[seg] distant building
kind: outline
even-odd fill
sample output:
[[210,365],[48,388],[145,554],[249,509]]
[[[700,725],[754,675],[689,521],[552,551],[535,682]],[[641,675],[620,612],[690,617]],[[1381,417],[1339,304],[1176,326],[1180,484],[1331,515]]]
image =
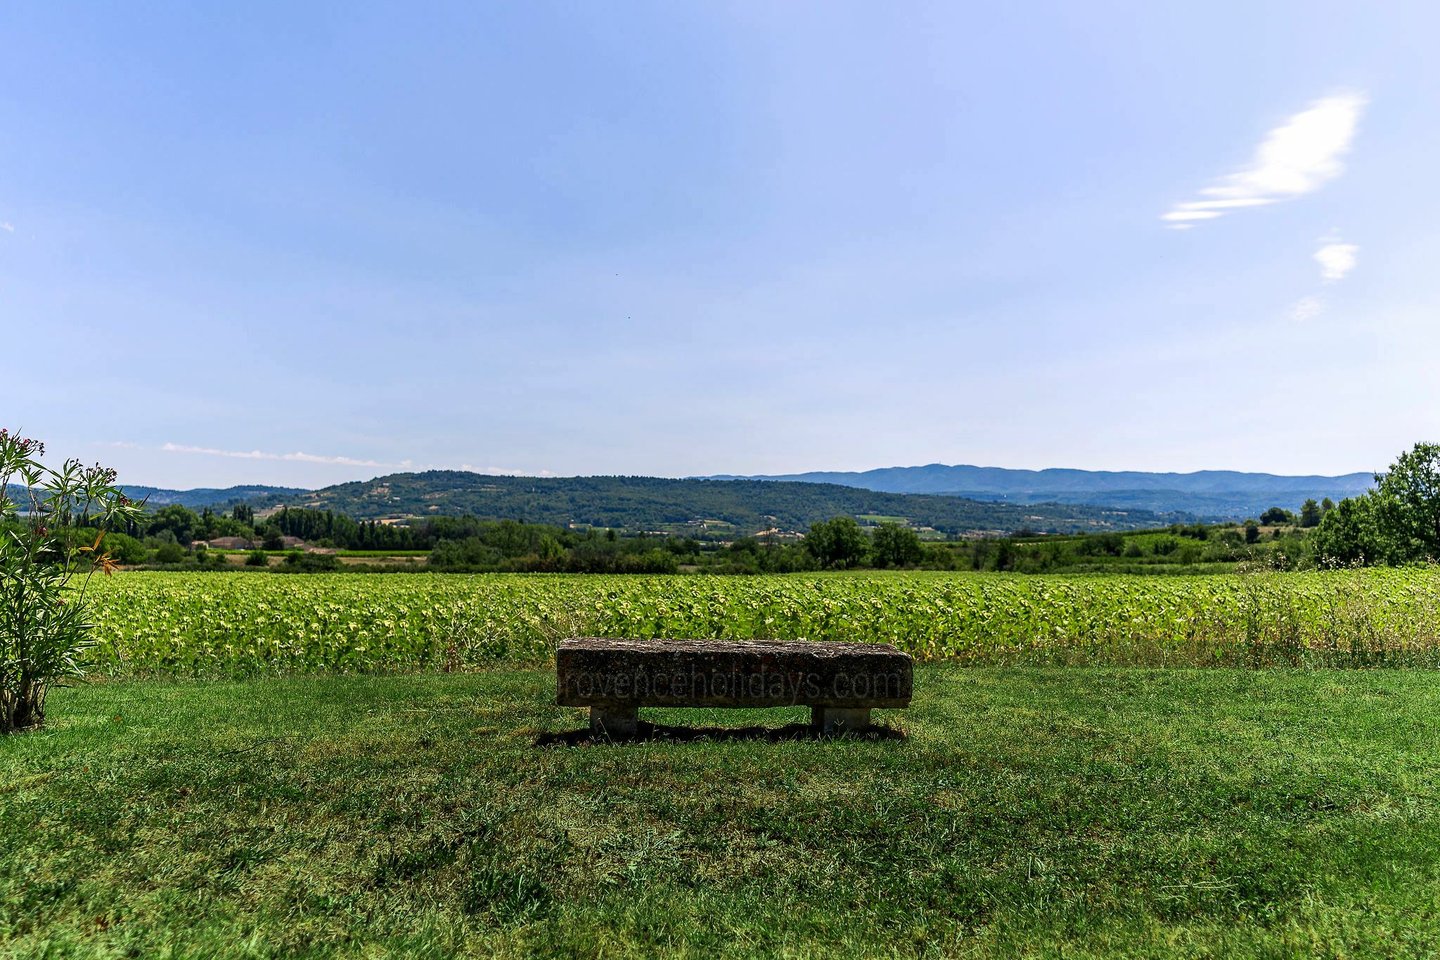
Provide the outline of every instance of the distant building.
[[[231,550],[251,550],[263,547],[261,541],[232,536],[214,538],[208,541],[201,541],[211,548]],[[316,549],[309,546],[300,538],[286,535],[281,538],[282,548],[286,550],[299,550],[312,552]]]
[[250,550],[255,548],[254,542],[245,538],[233,536],[225,536],[206,541],[207,546],[218,549],[229,549]]

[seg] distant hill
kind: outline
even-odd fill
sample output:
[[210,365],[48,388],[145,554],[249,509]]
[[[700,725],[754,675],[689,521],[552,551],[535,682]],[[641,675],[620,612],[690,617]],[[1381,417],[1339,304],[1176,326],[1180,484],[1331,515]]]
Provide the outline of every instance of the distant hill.
[[1120,509],[1139,509],[1162,513],[1181,512],[1217,519],[1237,519],[1254,516],[1273,505],[1295,510],[1308,498],[1340,500],[1363,492],[1374,484],[1372,473],[1353,473],[1340,476],[1287,476],[1229,471],[1202,471],[1191,473],[1154,473],[1134,471],[1090,471],[1070,469],[1022,470],[964,465],[931,464],[926,466],[882,468],[863,472],[821,472],[753,477],[721,476],[709,478],[835,484],[883,492],[941,494],[984,500],[1026,504],[1045,502],[1089,504]]
[[219,510],[243,503],[252,503],[258,506],[266,506],[278,501],[308,493],[306,489],[258,485],[238,486],[220,489],[210,488],[200,488],[188,490],[174,490],[145,486],[123,485],[122,490],[130,499],[146,501],[150,508],[155,509],[176,503],[196,511],[208,507]]
[[397,516],[468,515],[564,525],[574,524],[727,538],[778,527],[780,531],[803,530],[815,522],[839,515],[906,518],[911,524],[948,534],[1006,533],[1027,527],[1041,533],[1132,529],[1194,518],[1148,512],[1050,504],[1015,505],[944,496],[908,495],[871,491],[843,485],[742,480],[669,479],[641,477],[589,477],[555,478],[501,477],[454,471],[431,471],[393,475],[266,499],[260,505],[283,504],[336,511],[360,520]]

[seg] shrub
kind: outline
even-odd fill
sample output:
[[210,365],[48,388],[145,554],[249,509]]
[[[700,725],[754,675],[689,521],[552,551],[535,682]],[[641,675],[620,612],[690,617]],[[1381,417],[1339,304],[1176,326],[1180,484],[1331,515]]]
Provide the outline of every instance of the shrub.
[[[109,574],[117,561],[101,548],[108,529],[118,524],[136,520],[140,511],[115,485],[115,471],[98,465],[85,467],[77,460],[66,460],[57,470],[43,466],[38,458],[46,454],[42,443],[0,429],[0,521],[11,525],[0,537],[0,733],[9,733],[42,725],[49,687],[84,675],[82,656],[89,644],[90,608],[85,588],[96,569]],[[86,528],[84,540],[77,537],[77,528]],[[20,503],[10,500],[12,491]]]
[[144,545],[138,540],[121,532],[109,532],[104,539],[104,544],[107,552],[111,555],[115,562],[124,565],[132,565],[142,563],[146,560],[148,552]]
[[268,555],[262,550],[257,550],[252,551],[246,555],[245,565],[250,566],[263,567],[268,566]]
[[332,554],[301,553],[300,551],[292,551],[285,556],[281,565],[277,568],[278,572],[290,572],[307,573],[336,571],[339,567],[338,558]]
[[180,563],[185,559],[186,551],[177,543],[163,543],[154,551],[153,558],[155,562],[163,564],[175,564]]

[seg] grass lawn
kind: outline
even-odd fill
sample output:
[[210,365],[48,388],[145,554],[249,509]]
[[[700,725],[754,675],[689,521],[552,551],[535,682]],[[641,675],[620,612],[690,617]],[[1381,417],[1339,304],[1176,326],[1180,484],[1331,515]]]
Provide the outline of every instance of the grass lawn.
[[[48,730],[0,740],[0,955],[39,956],[821,956],[1421,956],[1440,950],[1440,676],[1429,672],[1002,670],[920,666],[912,710],[878,714],[909,739],[776,742],[763,738],[537,748],[537,736],[579,727],[582,713],[553,706],[553,673],[519,668],[469,675],[338,677],[227,683],[121,682],[56,692]],[[649,718],[698,725],[784,724],[805,717],[797,711],[652,711]]]

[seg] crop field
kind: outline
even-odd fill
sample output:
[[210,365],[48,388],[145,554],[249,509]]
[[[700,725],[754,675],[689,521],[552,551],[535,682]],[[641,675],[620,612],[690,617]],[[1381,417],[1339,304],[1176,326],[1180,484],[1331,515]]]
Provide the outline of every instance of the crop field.
[[1313,666],[1440,665],[1440,571],[1416,569],[1178,577],[873,574],[749,577],[502,575],[273,575],[237,573],[124,573],[89,586],[99,605],[92,668],[113,676],[241,677],[301,673],[472,669],[502,662],[542,662],[566,636],[813,639],[892,643],[920,658],[979,665]]

